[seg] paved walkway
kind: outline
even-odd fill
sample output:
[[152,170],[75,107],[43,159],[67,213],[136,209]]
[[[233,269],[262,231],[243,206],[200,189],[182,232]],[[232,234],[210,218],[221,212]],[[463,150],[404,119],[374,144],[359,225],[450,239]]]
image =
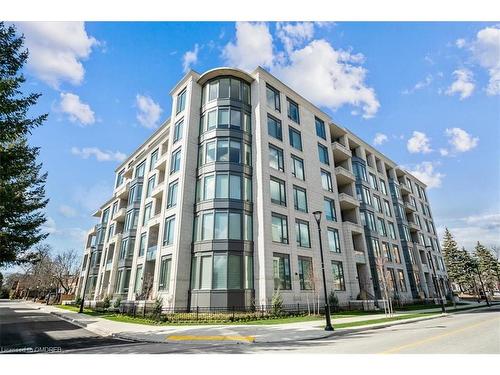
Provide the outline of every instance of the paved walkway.
[[[318,320],[296,323],[265,325],[192,325],[173,326],[161,325],[156,326],[132,323],[115,322],[110,320],[78,313],[51,306],[29,302],[23,302],[31,306],[52,314],[85,328],[90,331],[103,336],[110,336],[137,341],[150,342],[206,341],[232,341],[236,343],[267,342],[281,342],[319,339],[341,334],[405,323],[412,321],[431,319],[441,316],[422,317],[383,323],[377,323],[351,328],[338,328],[333,332],[324,331],[324,320]],[[383,314],[371,314],[362,316],[334,318],[333,324],[356,322],[385,318]],[[394,315],[401,316],[418,313],[435,312],[439,313],[442,309],[438,308],[401,312]],[[471,304],[457,306],[457,310],[473,307],[485,307],[485,304],[469,303]]]

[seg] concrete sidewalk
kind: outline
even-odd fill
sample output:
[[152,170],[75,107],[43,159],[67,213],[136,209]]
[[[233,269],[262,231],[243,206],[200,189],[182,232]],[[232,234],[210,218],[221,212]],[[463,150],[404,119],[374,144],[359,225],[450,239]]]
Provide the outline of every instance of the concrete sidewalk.
[[[111,336],[123,339],[144,342],[169,343],[183,341],[229,341],[237,343],[247,343],[258,342],[262,343],[313,340],[338,335],[422,320],[433,319],[441,317],[440,308],[395,313],[395,317],[413,314],[434,312],[439,314],[434,316],[420,317],[389,322],[371,324],[349,328],[338,328],[333,332],[324,331],[324,319],[297,323],[258,325],[182,325],[178,326],[158,325],[159,326],[118,322],[65,310],[55,307],[28,302],[24,302],[29,306],[57,316],[102,336]],[[384,314],[371,314],[362,316],[333,318],[333,324],[347,323],[374,320],[384,318]],[[470,304],[457,306],[457,311],[473,307],[487,307],[483,304],[472,303]],[[456,311],[449,307],[450,312]]]

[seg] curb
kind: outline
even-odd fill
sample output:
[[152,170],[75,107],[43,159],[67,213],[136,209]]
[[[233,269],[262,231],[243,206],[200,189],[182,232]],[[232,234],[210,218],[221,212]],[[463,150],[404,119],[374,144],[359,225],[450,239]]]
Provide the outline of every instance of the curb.
[[[472,310],[488,308],[488,306],[484,306],[480,306],[454,310],[444,314],[436,312],[436,315],[419,318],[419,317],[383,323],[369,324],[357,327],[349,328],[339,328],[339,330],[326,334],[300,338],[272,341],[260,341],[257,336],[253,343],[282,343],[308,341],[312,341],[326,339],[332,337],[340,336],[370,330],[386,328],[387,327],[440,318],[454,314]],[[104,337],[111,337],[134,342],[155,343],[159,343],[168,344],[172,342],[161,339],[156,340],[152,339],[139,338],[128,334],[119,332],[115,333],[105,330],[93,327],[89,327],[87,323],[67,316],[57,311],[47,311],[51,314],[71,323]],[[251,344],[237,341],[235,344]],[[43,310],[40,306],[39,310]]]

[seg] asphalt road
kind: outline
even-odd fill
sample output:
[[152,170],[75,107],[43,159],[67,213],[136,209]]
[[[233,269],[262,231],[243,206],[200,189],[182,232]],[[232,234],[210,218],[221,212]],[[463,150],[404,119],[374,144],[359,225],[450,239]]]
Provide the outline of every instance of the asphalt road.
[[138,343],[99,337],[92,333],[49,314],[42,313],[38,310],[27,308],[21,304],[13,302],[0,302],[0,346],[4,348],[23,348],[52,347],[61,348],[62,353],[178,353],[194,354],[211,353],[258,353],[275,354],[279,353],[372,354],[500,354],[500,306],[448,315],[437,319],[342,335],[322,340],[276,344],[250,344],[231,342],[186,342],[171,344],[160,344]]

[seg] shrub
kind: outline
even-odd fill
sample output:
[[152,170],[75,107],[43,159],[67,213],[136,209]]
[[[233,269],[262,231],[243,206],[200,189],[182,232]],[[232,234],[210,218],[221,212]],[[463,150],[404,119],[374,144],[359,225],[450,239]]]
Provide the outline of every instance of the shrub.
[[328,297],[328,301],[330,308],[331,312],[335,312],[339,311],[339,303],[338,298],[333,291],[331,291]]
[[109,296],[107,295],[106,295],[103,300],[103,302],[102,306],[104,309],[108,309],[111,305],[111,301]]
[[272,297],[272,314],[275,315],[281,315],[283,311],[283,299],[280,293],[279,289],[277,289],[274,293]]
[[80,305],[82,301],[81,297],[77,297],[74,302],[75,305]]
[[114,301],[113,306],[115,308],[119,308],[121,304],[122,299],[119,297]]

